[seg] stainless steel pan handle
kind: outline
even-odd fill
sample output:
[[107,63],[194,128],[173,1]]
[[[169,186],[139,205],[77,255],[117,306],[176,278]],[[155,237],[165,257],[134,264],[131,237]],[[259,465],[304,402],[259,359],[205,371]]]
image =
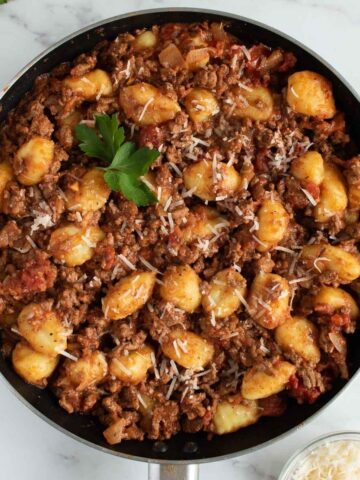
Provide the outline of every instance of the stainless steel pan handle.
[[162,464],[154,464],[150,463],[148,467],[148,480],[199,480],[199,465],[195,464],[178,464],[174,465]]

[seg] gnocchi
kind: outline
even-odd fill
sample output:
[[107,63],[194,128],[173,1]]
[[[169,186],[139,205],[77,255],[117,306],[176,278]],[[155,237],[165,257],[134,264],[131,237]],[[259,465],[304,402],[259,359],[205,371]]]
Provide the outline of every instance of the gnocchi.
[[340,215],[345,211],[348,202],[346,188],[344,179],[338,168],[334,164],[325,163],[324,168],[324,176],[321,188],[320,199],[314,210],[314,214],[316,222],[325,222],[335,215]]
[[132,351],[127,355],[123,354],[112,358],[109,365],[109,373],[121,381],[136,385],[145,379],[148,371],[152,366],[151,354],[155,354],[152,348],[146,345],[137,350]]
[[333,117],[336,113],[336,109],[332,91],[331,83],[324,77],[316,72],[306,71],[299,71],[289,76],[287,90],[287,101],[290,107],[297,113],[315,117],[322,119],[328,119]]
[[210,56],[208,48],[197,48],[195,49],[191,49],[187,54],[185,60],[186,65],[188,69],[192,71],[197,69],[204,68],[208,63],[210,59]]
[[121,90],[119,100],[121,106],[125,113],[126,117],[141,125],[159,124],[173,119],[180,110],[179,104],[171,98],[165,95],[157,88],[145,82],[125,87]]
[[246,371],[242,382],[241,393],[244,399],[251,400],[255,400],[265,398],[280,392],[286,388],[291,376],[295,374],[296,370],[296,367],[287,361],[279,361],[267,368],[260,366],[255,366]]
[[204,368],[212,360],[214,353],[214,346],[210,341],[192,332],[181,329],[174,329],[169,335],[167,340],[162,345],[163,353],[169,358],[173,360],[178,364],[187,369],[200,370]]
[[110,194],[110,190],[104,179],[104,172],[96,168],[92,168],[85,173],[79,180],[75,180],[65,191],[66,203],[67,208],[72,211],[78,211],[85,213],[95,211],[100,209],[104,206],[108,199]]
[[254,320],[263,327],[269,329],[274,329],[286,321],[290,314],[290,309],[289,304],[291,293],[288,281],[284,278],[276,274],[260,272],[255,278],[251,287],[248,299],[248,305],[249,311]]
[[80,77],[68,76],[63,82],[65,87],[80,95],[86,100],[90,100],[98,98],[101,96],[112,96],[113,90],[111,79],[108,73],[100,69],[96,69]]
[[153,49],[156,45],[157,42],[157,38],[155,34],[151,31],[145,31],[136,37],[133,43],[134,48],[136,51],[140,51],[149,49]]
[[103,310],[105,317],[114,320],[122,319],[132,314],[141,308],[148,301],[152,294],[154,288],[156,277],[155,272],[136,271],[131,274],[123,278],[117,283],[114,286],[110,287],[102,302]]
[[48,356],[57,356],[61,351],[65,351],[67,346],[67,337],[71,332],[64,326],[56,312],[51,310],[46,310],[41,304],[31,303],[23,308],[20,313],[17,320],[18,328],[20,333],[28,342],[34,350]]
[[280,201],[269,199],[265,199],[257,213],[259,225],[257,236],[259,241],[256,248],[259,252],[264,252],[270,249],[284,239],[286,235],[289,222],[289,215]]
[[209,238],[214,236],[214,231],[219,233],[227,227],[228,223],[225,217],[221,216],[217,210],[209,207],[199,206],[192,215],[186,227],[183,231],[183,237],[186,243],[196,240]]
[[189,313],[191,313],[199,307],[201,303],[200,279],[194,270],[189,265],[181,265],[177,266],[172,266],[167,269],[163,277],[159,292],[161,296],[165,301],[173,303],[176,306]]
[[202,299],[202,305],[205,312],[212,314],[217,318],[223,318],[227,317],[239,309],[242,304],[240,298],[245,297],[246,287],[246,282],[243,276],[232,268],[228,268],[220,271],[210,280],[209,291]]
[[7,185],[8,182],[14,178],[14,174],[13,169],[11,165],[8,161],[3,161],[5,162],[0,163],[0,211],[2,211],[3,203],[3,194]]
[[38,352],[34,350],[28,345],[22,341],[17,343],[12,353],[12,365],[19,376],[29,383],[41,387],[45,387],[47,383],[47,379],[52,375],[58,363],[58,357],[51,357]]
[[236,107],[233,111],[233,115],[237,117],[250,119],[256,121],[263,121],[267,120],[272,116],[274,103],[272,95],[269,89],[261,86],[257,87],[254,86],[250,88],[236,87],[233,93]]
[[193,88],[187,95],[184,102],[186,110],[189,116],[193,122],[198,123],[204,122],[209,120],[215,115],[219,112],[219,106],[217,101],[214,95],[210,91],[203,88]]
[[294,352],[296,353],[305,360],[316,365],[320,360],[321,355],[318,343],[318,331],[316,326],[309,320],[304,317],[296,316],[289,319],[275,330],[275,338],[277,343],[284,352]]
[[57,228],[52,232],[49,243],[49,249],[54,258],[70,267],[81,265],[92,258],[96,247],[99,241],[103,240],[105,236],[102,230],[97,226],[90,226],[86,228],[79,227],[74,224],[70,224]]
[[66,358],[64,365],[65,376],[62,379],[61,385],[70,387],[78,391],[82,391],[102,381],[106,376],[108,372],[108,365],[104,354],[99,351],[94,351],[89,354],[80,358],[76,362]]
[[216,189],[220,190],[228,195],[230,195],[241,187],[242,184],[241,177],[234,167],[221,162],[217,163],[216,170],[216,178],[214,178],[214,172],[212,163],[207,160],[202,160],[188,166],[184,171],[183,175],[185,187],[189,190],[194,190],[194,195],[204,200],[215,200],[217,196]]
[[21,169],[16,175],[18,181],[22,184],[28,186],[34,185],[40,183],[45,175],[47,174],[51,166],[53,160],[55,147],[53,141],[43,137],[36,136],[21,146],[17,152],[17,157],[21,165]]
[[336,273],[338,277],[338,281],[343,284],[349,283],[357,279],[360,275],[360,262],[357,256],[344,250],[340,247],[327,244],[314,244],[310,245],[305,245],[302,250],[300,257],[308,268],[315,268],[321,273],[327,271]]
[[313,300],[313,304],[314,308],[321,306],[325,306],[329,307],[330,311],[329,313],[333,313],[339,310],[344,309],[349,312],[351,320],[356,321],[359,317],[360,312],[358,306],[355,300],[349,293],[344,290],[340,288],[325,286],[321,286],[317,293],[315,295]]
[[323,158],[321,154],[315,151],[309,151],[300,157],[292,161],[291,166],[291,174],[296,178],[301,181],[305,183],[310,182],[318,186],[320,186],[324,179],[324,163]]
[[256,401],[242,401],[236,398],[230,397],[219,402],[217,406],[212,420],[213,426],[213,431],[217,434],[221,435],[233,432],[257,422],[260,417],[260,410]]

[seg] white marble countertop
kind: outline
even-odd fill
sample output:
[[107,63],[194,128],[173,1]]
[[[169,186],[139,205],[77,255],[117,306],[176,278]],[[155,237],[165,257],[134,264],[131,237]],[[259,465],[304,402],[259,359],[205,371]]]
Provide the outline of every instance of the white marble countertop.
[[[222,0],[221,4],[214,0],[102,0],[11,0],[0,8],[0,87],[37,54],[66,35],[90,23],[124,12],[166,6],[182,6],[212,8],[240,14],[269,24],[293,36],[315,50],[338,69],[359,92],[360,88],[360,70],[354,64],[360,39],[360,1],[352,0]],[[0,455],[1,461],[0,478],[10,480],[25,478],[29,480],[78,480],[84,478],[88,480],[119,479],[125,480],[146,478],[146,464],[116,458],[84,446],[52,428],[29,411],[0,382]],[[288,437],[256,453],[221,462],[201,466],[201,479],[214,480],[220,477],[230,480],[276,480],[283,464],[296,449],[319,435],[341,429],[360,430],[360,417],[358,413],[358,401],[360,394],[360,378],[323,413],[308,425],[299,429]]]

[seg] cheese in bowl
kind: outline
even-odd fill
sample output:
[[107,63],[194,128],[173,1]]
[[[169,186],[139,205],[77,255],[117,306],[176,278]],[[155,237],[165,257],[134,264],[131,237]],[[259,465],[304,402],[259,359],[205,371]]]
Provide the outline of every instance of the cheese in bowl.
[[283,471],[278,480],[354,480],[360,478],[360,434],[356,433],[339,433],[328,436],[322,437],[309,445],[303,450],[296,453],[290,460]]

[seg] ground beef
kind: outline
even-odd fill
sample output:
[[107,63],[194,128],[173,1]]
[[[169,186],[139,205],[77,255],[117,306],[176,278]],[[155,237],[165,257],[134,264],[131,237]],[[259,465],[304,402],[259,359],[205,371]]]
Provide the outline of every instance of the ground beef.
[[[218,24],[170,24],[150,29],[157,39],[155,47],[141,50],[135,46],[141,31],[122,34],[111,40],[103,40],[92,50],[38,78],[32,91],[27,93],[0,128],[0,175],[11,164],[10,180],[0,181],[0,328],[2,336],[1,353],[10,356],[16,344],[34,348],[30,338],[21,338],[17,317],[24,306],[35,302],[58,317],[67,340],[66,350],[59,350],[58,364],[53,374],[36,385],[48,385],[65,411],[95,416],[104,426],[106,440],[112,444],[129,439],[167,439],[180,432],[215,432],[214,416],[220,403],[232,399],[247,406],[254,405],[242,396],[243,377],[254,371],[273,376],[273,369],[286,359],[295,369],[283,392],[258,400],[258,416],[281,416],[291,396],[299,403],[311,403],[333,386],[336,378],[348,379],[346,337],[357,329],[357,322],[348,306],[313,305],[314,295],[322,285],[337,287],[345,283],[337,271],[308,264],[300,255],[304,244],[325,243],[342,248],[358,257],[359,225],[356,205],[322,223],[314,221],[314,202],[321,200],[322,187],[306,179],[301,181],[292,174],[291,162],[311,149],[321,153],[325,161],[338,166],[351,189],[360,186],[360,162],[347,131],[345,117],[340,111],[330,120],[297,114],[287,105],[287,78],[297,64],[295,54],[261,44],[245,45]],[[112,191],[104,203],[88,210],[80,204],[71,205],[71,198],[80,192],[86,172],[107,163],[82,153],[73,127],[80,122],[94,128],[95,113],[117,114],[127,140],[160,153],[143,179],[160,201],[146,207],[138,206],[118,191]],[[314,364],[292,349],[280,348],[276,330],[263,327],[271,303],[282,295],[287,298],[283,322],[289,314],[306,316],[315,326],[314,341],[320,349],[320,361]],[[127,86],[147,82],[181,107],[171,120],[154,125],[127,117],[118,96]],[[112,319],[104,305],[106,296],[135,271],[156,271],[156,283],[148,300],[125,318]],[[160,292],[165,273],[185,263],[198,276],[201,301],[196,308],[186,310]],[[51,164],[38,183],[27,186],[17,180],[25,169],[28,159],[17,155],[18,148],[38,135],[54,142],[54,154]],[[288,219],[285,235],[274,245],[265,245],[258,228],[262,203],[268,199],[281,201]],[[55,230],[70,226],[81,230],[80,236],[90,250],[87,260],[74,265],[56,255],[56,248],[48,248]],[[225,268],[243,276],[242,291],[235,280],[226,287],[236,308],[224,318],[203,302],[212,290],[214,276]],[[180,361],[181,354],[188,354],[188,342],[171,341],[174,331],[192,333],[211,347],[211,359],[200,369]],[[107,95],[102,90],[88,97],[64,84],[67,75],[77,80],[99,68],[108,74],[113,92]],[[215,97],[217,108],[205,121],[193,121],[186,106],[186,97],[193,88],[205,89]],[[186,170],[200,160],[211,166],[210,180],[215,198],[204,198],[186,183]],[[179,66],[165,67],[161,50],[176,46],[184,59],[196,48],[204,49],[210,60],[200,68],[189,68],[185,60]],[[243,108],[262,112],[265,97],[255,98],[259,87],[270,89],[273,106],[270,116],[263,120],[251,119]],[[290,283],[288,291],[277,292],[276,275],[259,296],[251,285],[263,274],[280,275]],[[218,170],[220,163],[233,170],[238,186],[230,195]],[[89,228],[99,228],[102,234],[94,246],[86,236]],[[135,382],[132,373],[137,371],[138,361],[144,362],[145,375]],[[43,318],[29,318],[29,323],[36,331],[41,328]],[[360,292],[358,281],[348,284],[354,295]],[[258,304],[257,313],[249,304],[250,295]],[[92,357],[98,360],[87,371],[86,364]],[[193,106],[200,114],[205,108],[195,102]],[[134,298],[142,297],[141,287],[134,292]],[[172,346],[175,356],[163,352]],[[142,355],[142,348],[149,348],[149,356]],[[144,105],[143,117],[153,101]],[[95,186],[88,201],[95,198]]]

